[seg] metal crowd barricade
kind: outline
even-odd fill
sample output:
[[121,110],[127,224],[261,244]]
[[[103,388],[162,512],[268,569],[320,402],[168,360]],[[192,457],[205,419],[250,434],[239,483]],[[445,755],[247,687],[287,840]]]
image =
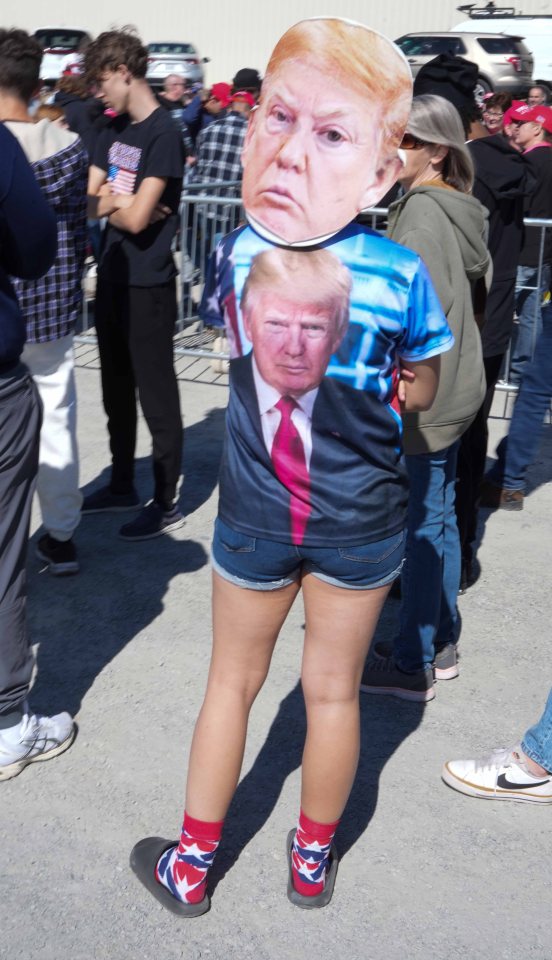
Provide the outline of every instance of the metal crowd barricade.
[[244,218],[241,197],[241,181],[228,182],[207,182],[187,185],[182,195],[180,229],[179,314],[175,344],[175,354],[189,356],[228,359],[224,351],[213,351],[213,344],[216,334],[206,329],[198,313],[199,302],[205,281],[210,257],[220,239],[235,229]]
[[[212,350],[217,337],[222,345],[222,333],[207,329],[199,315],[198,310],[210,257],[220,239],[233,230],[245,219],[241,198],[241,181],[192,183],[187,185],[182,194],[180,217],[180,229],[175,252],[179,264],[178,291],[179,312],[175,342],[175,354],[224,361],[229,357],[224,349]],[[544,260],[546,230],[552,229],[552,220],[525,218],[524,226],[541,229],[536,286],[521,288],[530,291],[540,290]],[[77,342],[94,343],[96,338],[89,330],[89,304],[94,298],[93,283],[89,283],[88,293],[85,280],[85,294],[81,329],[76,338]],[[373,229],[383,233],[388,211],[386,207],[376,207],[362,213],[362,221]],[[509,346],[505,362],[505,379],[499,381],[495,389],[506,394],[505,410],[509,394],[517,393],[517,387],[508,382],[511,350]],[[532,351],[533,356],[539,331],[537,321],[540,301],[535,297]]]
[[[210,257],[221,237],[235,229],[245,218],[241,200],[241,182],[220,184],[204,183],[187,187],[182,196],[181,227],[180,233],[181,271],[180,277],[181,295],[178,330],[174,354],[208,358],[225,362],[230,356],[222,347],[222,330],[219,334],[206,329],[197,311]],[[373,208],[363,214],[363,221],[377,231],[387,214],[387,208]],[[214,340],[220,341],[221,349],[213,350]]]

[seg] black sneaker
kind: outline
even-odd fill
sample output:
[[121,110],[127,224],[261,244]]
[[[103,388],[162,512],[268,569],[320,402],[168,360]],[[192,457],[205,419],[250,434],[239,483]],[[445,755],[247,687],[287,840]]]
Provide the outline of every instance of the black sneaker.
[[38,542],[36,548],[36,556],[47,563],[49,571],[55,575],[69,575],[79,573],[79,565],[75,546],[72,539],[65,541],[59,541],[48,534],[44,534]]
[[118,533],[121,538],[130,541],[146,540],[157,537],[183,526],[185,522],[184,518],[175,504],[170,510],[165,510],[153,500],[141,512],[134,520],[124,525]]
[[[459,676],[459,670],[457,660],[457,648],[455,643],[451,641],[442,645],[435,650],[435,655],[433,663],[434,680],[447,680],[455,678]],[[393,655],[394,646],[392,641],[380,641],[374,645],[371,651],[371,655],[376,659],[387,659]]]
[[101,488],[85,497],[81,509],[81,513],[86,514],[90,514],[104,512],[115,512],[133,510],[141,507],[141,502],[137,493],[133,488],[132,492],[120,494],[112,492],[109,486]]
[[365,693],[391,695],[406,700],[421,702],[428,702],[435,697],[433,682],[433,671],[431,665],[412,673],[400,670],[392,656],[388,658],[370,658],[366,663],[361,679],[360,690]]

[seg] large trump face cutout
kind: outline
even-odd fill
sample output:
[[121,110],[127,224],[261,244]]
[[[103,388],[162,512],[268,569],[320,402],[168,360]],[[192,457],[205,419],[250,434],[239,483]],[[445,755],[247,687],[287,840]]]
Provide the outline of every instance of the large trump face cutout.
[[383,36],[363,26],[338,19],[322,18],[302,21],[284,33],[273,52],[264,78],[260,103],[252,114],[243,151],[243,202],[249,220],[270,236],[291,245],[311,242],[333,234],[348,224],[361,210],[377,204],[397,178],[401,163],[396,155],[410,111],[412,82],[409,66],[399,49]]

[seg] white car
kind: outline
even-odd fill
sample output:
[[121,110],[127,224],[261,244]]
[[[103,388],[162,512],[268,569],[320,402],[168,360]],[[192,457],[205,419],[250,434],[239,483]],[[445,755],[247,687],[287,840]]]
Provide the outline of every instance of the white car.
[[146,76],[147,81],[153,86],[160,87],[167,76],[174,74],[183,77],[189,84],[199,84],[203,85],[204,77],[202,64],[209,62],[209,58],[201,58],[195,47],[191,43],[177,42],[158,42],[148,44],[148,64]]
[[92,38],[88,31],[81,28],[59,27],[42,27],[35,31],[33,35],[39,42],[44,49],[40,72],[40,78],[44,83],[52,85],[61,77],[67,58],[79,53],[83,41],[89,42]]

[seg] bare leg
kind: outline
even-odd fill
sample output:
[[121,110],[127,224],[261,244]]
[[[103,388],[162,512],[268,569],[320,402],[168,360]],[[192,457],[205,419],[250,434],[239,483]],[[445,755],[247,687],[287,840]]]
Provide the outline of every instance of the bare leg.
[[205,698],[195,727],[190,755],[186,796],[186,810],[192,817],[211,822],[223,820],[237,785],[242,763],[250,709],[265,680],[276,640],[299,589],[298,583],[275,591],[254,591],[235,586],[214,573],[213,578],[213,649]]
[[306,627],[302,671],[302,682],[307,714],[307,734],[303,758],[301,808],[310,819],[323,824],[332,823],[340,818],[350,793],[357,769],[360,743],[359,686],[366,656],[390,585],[370,590],[355,591],[330,585],[309,574],[302,581],[306,616]]

